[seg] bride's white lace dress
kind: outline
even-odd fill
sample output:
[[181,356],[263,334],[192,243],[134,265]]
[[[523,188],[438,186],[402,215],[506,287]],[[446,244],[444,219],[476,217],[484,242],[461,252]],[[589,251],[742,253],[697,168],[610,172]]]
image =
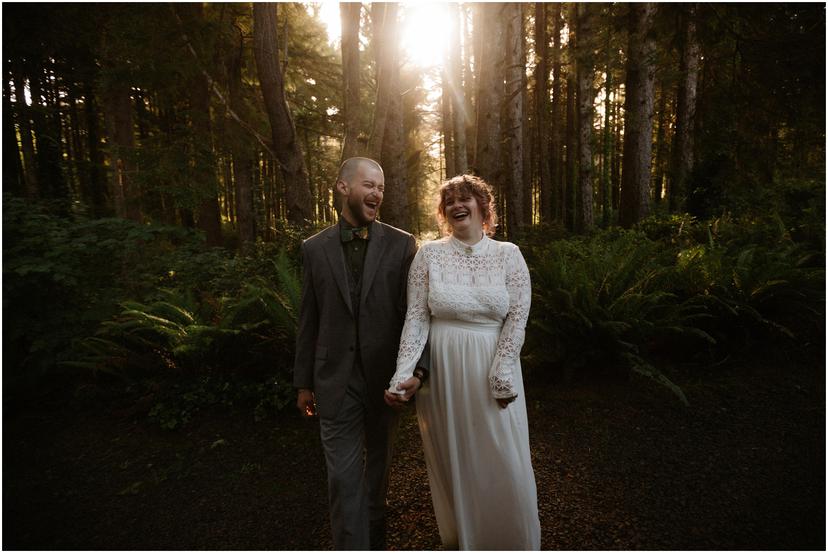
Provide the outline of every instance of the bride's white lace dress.
[[[416,397],[418,421],[423,441],[433,502],[442,542],[447,547],[465,549],[538,550],[541,544],[535,480],[530,457],[526,404],[519,357],[531,300],[530,276],[520,250],[513,244],[484,238],[472,247],[452,237],[423,244],[411,265],[408,284],[408,308],[392,388],[410,378],[425,344],[430,343],[431,375]],[[518,399],[502,410],[494,398],[507,398],[516,395]]]

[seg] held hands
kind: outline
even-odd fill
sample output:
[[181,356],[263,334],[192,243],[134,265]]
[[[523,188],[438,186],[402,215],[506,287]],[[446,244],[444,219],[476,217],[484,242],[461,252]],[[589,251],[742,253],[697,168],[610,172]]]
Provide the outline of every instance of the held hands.
[[397,389],[402,393],[394,393],[389,389],[384,391],[384,398],[386,404],[396,409],[401,409],[414,395],[421,386],[421,380],[414,375],[402,383],[397,385]]

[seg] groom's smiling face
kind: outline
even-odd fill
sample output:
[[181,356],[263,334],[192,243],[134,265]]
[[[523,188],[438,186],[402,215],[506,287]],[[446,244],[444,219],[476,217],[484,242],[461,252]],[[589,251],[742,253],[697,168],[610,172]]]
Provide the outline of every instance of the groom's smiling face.
[[383,198],[384,186],[384,177],[382,171],[370,163],[361,163],[352,176],[346,180],[342,180],[337,183],[338,190],[345,196],[342,214],[349,223],[356,226],[366,225],[374,221],[376,217]]

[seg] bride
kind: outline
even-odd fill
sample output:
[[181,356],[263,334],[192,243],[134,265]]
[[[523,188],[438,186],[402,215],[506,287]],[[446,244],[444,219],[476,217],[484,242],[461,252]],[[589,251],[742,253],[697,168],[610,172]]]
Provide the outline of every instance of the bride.
[[[495,206],[489,185],[479,178],[465,174],[446,181],[439,190],[438,215],[449,236],[421,246],[409,271],[407,312],[400,345],[396,372],[384,397],[389,405],[401,405],[417,391],[417,411],[435,512],[443,546],[453,549],[539,550],[540,538],[536,485],[530,455],[526,405],[519,358],[531,301],[530,276],[518,246],[489,239],[496,226]],[[430,347],[431,369],[428,379],[415,365],[427,343]]]

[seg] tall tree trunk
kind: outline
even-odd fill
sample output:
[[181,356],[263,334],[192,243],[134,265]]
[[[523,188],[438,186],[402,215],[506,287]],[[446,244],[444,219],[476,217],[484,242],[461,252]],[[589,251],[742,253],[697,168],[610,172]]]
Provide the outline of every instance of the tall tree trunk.
[[620,93],[620,88],[616,88],[615,93],[616,101],[613,102],[613,111],[614,133],[612,163],[611,171],[612,193],[612,208],[616,213],[620,206],[621,176],[622,157],[623,145],[622,132],[624,125],[624,120],[621,116],[621,103],[618,97]]
[[369,157],[376,159],[380,158],[383,148],[382,142],[386,136],[387,120],[392,100],[393,93],[392,89],[397,83],[392,82],[392,75],[398,71],[397,64],[397,37],[390,34],[390,29],[396,29],[398,6],[396,2],[389,2],[385,3],[375,2],[370,5],[374,30],[373,44],[376,55],[377,77],[377,92],[372,129],[368,147]]
[[562,151],[563,135],[562,101],[561,70],[561,3],[553,3],[552,8],[553,29],[552,34],[553,43],[552,56],[552,103],[551,112],[552,130],[550,152],[550,156],[552,171],[552,185],[550,190],[549,207],[552,218],[562,223],[565,223],[565,203],[562,191],[563,187],[564,171]]
[[464,90],[464,85],[461,74],[460,18],[462,14],[459,4],[449,4],[451,29],[447,71],[449,83],[453,129],[453,142],[454,174],[466,173],[468,169],[466,130],[470,120]]
[[624,146],[619,225],[628,228],[649,215],[649,190],[651,167],[652,133],[655,43],[652,31],[656,3],[629,4],[629,52],[627,63]]
[[[192,108],[190,118],[193,129],[193,150],[195,154],[193,161],[194,188],[197,196],[201,198],[198,208],[197,223],[199,228],[205,232],[207,245],[214,247],[222,244],[220,207],[218,200],[219,187],[215,169],[215,157],[213,152],[212,125],[210,113],[210,85],[204,73],[197,70],[192,77],[188,88],[190,104]],[[193,28],[197,35],[197,29],[203,25],[203,4],[182,4],[176,7],[184,14],[183,20]],[[210,59],[213,57],[201,55],[199,59]]]
[[[231,147],[233,162],[233,178],[235,197],[235,211],[237,227],[241,244],[243,248],[256,241],[256,225],[252,190],[253,186],[253,152],[251,146],[246,142],[244,132],[239,132],[231,138]],[[227,69],[229,89],[229,99],[231,107],[244,121],[250,120],[243,97],[242,82],[242,68],[244,61],[244,39],[240,31],[237,46],[227,58]],[[239,126],[238,130],[243,131]]]
[[591,3],[576,3],[576,32],[575,36],[577,57],[576,61],[578,86],[578,138],[579,168],[578,172],[579,206],[576,227],[580,232],[586,232],[592,229],[594,225],[593,204],[592,163],[592,139],[594,90],[592,84],[594,76],[594,62],[592,52],[593,15]]
[[577,113],[576,96],[577,80],[574,66],[570,65],[567,75],[566,84],[566,107],[567,111],[566,126],[566,172],[562,189],[565,208],[565,222],[568,230],[575,230],[575,224],[577,213],[577,174],[578,170],[577,157],[578,142],[577,135]]
[[93,216],[98,217],[104,216],[108,212],[107,205],[106,182],[104,172],[104,160],[100,145],[100,131],[99,114],[96,95],[91,83],[87,80],[84,84],[84,106],[87,134],[87,146],[89,162],[88,177],[88,190]]
[[[384,6],[380,31],[383,64],[382,79],[378,81],[378,87],[384,88],[387,98],[387,111],[385,117],[385,128],[379,157],[385,174],[385,190],[381,213],[382,221],[405,230],[410,230],[405,157],[405,138],[397,43],[398,28],[397,3],[389,3]],[[372,9],[378,5],[374,2]]]
[[23,171],[14,120],[14,106],[11,100],[11,73],[9,69],[9,60],[3,59],[3,154],[5,161],[3,165],[3,183],[5,190],[9,191],[18,196],[25,196],[25,184],[23,180]]
[[48,99],[50,84],[45,68],[39,61],[32,65],[32,70],[29,75],[29,83],[32,100],[32,111],[37,150],[37,177],[41,194],[45,197],[50,199],[59,200],[60,211],[68,211],[68,190],[61,166],[61,152],[60,148],[61,138],[58,108],[57,104],[50,104]]
[[344,134],[343,147],[341,161],[359,155],[358,141],[360,129],[359,121],[360,105],[360,74],[359,41],[361,2],[343,2],[339,4],[341,23],[341,46],[343,81],[343,100]]
[[20,143],[23,165],[23,172],[25,183],[26,196],[31,199],[38,197],[39,191],[35,149],[32,135],[31,108],[26,103],[24,94],[25,86],[25,77],[22,67],[18,64],[14,64],[12,69],[14,73],[13,77],[17,111],[17,120],[20,136]]
[[695,121],[696,102],[700,57],[700,49],[696,34],[696,4],[689,4],[683,17],[683,28],[680,53],[680,68],[681,74],[676,97],[676,125],[675,130],[669,195],[670,211],[677,211],[683,208],[687,180],[694,163],[694,146],[693,133]]
[[132,158],[134,147],[133,120],[132,106],[129,84],[121,80],[112,80],[104,94],[106,116],[109,138],[108,142],[109,146],[110,165],[113,169],[112,175],[112,193],[117,213],[121,216],[139,222],[142,218],[136,187],[133,182],[134,168]]
[[452,110],[452,96],[451,87],[448,75],[448,71],[444,69],[441,74],[441,81],[442,85],[441,96],[441,116],[443,147],[445,163],[445,173],[444,177],[447,179],[457,174],[455,166],[455,153],[453,137],[454,121]]
[[524,152],[523,129],[525,90],[524,32],[522,8],[522,4],[513,2],[505,3],[503,12],[506,28],[506,44],[504,65],[506,85],[505,96],[506,103],[503,141],[507,148],[507,165],[504,169],[508,190],[507,217],[507,229],[510,236],[524,226],[526,213],[526,199],[524,179]]
[[479,68],[477,76],[476,104],[476,148],[474,165],[478,174],[490,183],[501,199],[501,188],[504,175],[502,170],[501,109],[504,97],[504,87],[503,58],[506,48],[506,35],[503,15],[504,7],[503,3],[480,3],[475,5],[478,15],[480,37],[475,30],[475,38],[480,40]]
[[668,116],[667,115],[667,90],[665,84],[664,79],[660,79],[658,106],[656,110],[658,127],[656,133],[656,146],[655,165],[653,191],[653,201],[657,206],[661,202],[665,184],[664,180],[665,174],[665,159],[668,150],[667,135]]
[[[611,187],[612,143],[612,104],[611,99],[613,82],[612,81],[612,66],[611,27],[607,27],[605,73],[606,71],[605,85],[603,139],[603,157],[601,181],[602,219],[602,225],[605,229],[610,225],[612,212],[611,203]],[[612,15],[612,7],[607,7],[608,13]]]
[[304,225],[311,221],[313,216],[312,196],[305,166],[305,161],[296,134],[295,126],[287,105],[284,92],[284,85],[279,62],[277,27],[277,3],[253,3],[254,55],[265,105],[271,127],[274,150],[278,158],[281,174],[285,184],[285,195],[287,218],[293,224]]
[[[471,4],[458,5],[461,18],[463,39],[463,81],[466,149],[466,166],[465,173],[470,173],[472,160],[474,160],[476,149],[475,139],[476,135],[476,109],[477,99],[475,95],[477,90],[477,81],[479,69],[478,55],[479,51],[476,47],[477,41],[470,28],[469,21],[477,17],[478,10],[473,8]],[[475,56],[475,66],[473,72],[471,61]]]
[[74,188],[79,191],[80,195],[87,204],[91,204],[88,192],[89,187],[88,176],[85,172],[84,162],[85,154],[83,142],[81,138],[81,127],[78,106],[78,94],[77,85],[70,81],[66,83],[65,98],[68,105],[68,123],[64,125],[64,133],[68,154],[66,158],[69,162],[71,181]]
[[552,202],[553,187],[550,160],[546,153],[550,151],[551,146],[548,129],[549,123],[548,113],[549,109],[548,65],[547,4],[543,2],[535,2],[535,51],[537,62],[535,72],[535,116],[537,163],[539,183],[540,209],[540,221],[548,223],[553,219]]

